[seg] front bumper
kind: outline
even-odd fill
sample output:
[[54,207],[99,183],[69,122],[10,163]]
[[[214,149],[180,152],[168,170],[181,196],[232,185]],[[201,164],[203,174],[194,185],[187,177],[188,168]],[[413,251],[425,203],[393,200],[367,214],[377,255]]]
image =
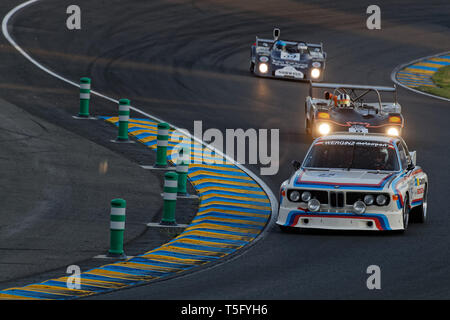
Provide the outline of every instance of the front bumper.
[[276,224],[283,226],[299,228],[323,229],[342,230],[367,230],[372,231],[399,230],[403,230],[403,219],[401,210],[393,212],[385,212],[381,213],[377,212],[360,214],[356,214],[352,212],[326,212],[322,211],[316,212],[311,212],[301,209],[290,208],[284,207],[280,207]]
[[265,73],[261,73],[259,70],[259,63],[257,63],[255,69],[254,73],[259,76],[264,77],[276,78],[283,79],[297,80],[301,81],[302,80],[310,81],[308,80],[317,81],[322,81],[323,75],[324,70],[319,68],[320,70],[320,76],[317,78],[311,78],[311,68],[294,68],[284,67],[286,68],[275,67],[269,64],[268,67],[268,71]]

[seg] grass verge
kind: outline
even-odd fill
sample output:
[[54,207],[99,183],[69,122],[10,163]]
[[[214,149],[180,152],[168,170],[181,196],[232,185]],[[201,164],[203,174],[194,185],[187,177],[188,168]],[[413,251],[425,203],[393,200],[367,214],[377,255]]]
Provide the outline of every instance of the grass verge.
[[436,87],[428,87],[422,86],[418,87],[419,90],[435,95],[441,96],[450,99],[450,66],[445,66],[447,67],[442,67],[438,69],[438,70],[432,77],[433,82],[438,86]]

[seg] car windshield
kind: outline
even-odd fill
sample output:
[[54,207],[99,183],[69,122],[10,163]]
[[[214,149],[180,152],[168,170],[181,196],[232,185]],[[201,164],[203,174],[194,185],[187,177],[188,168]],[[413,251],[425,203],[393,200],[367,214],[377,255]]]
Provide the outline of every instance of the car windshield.
[[395,171],[399,170],[398,158],[394,147],[390,144],[380,142],[348,140],[327,140],[317,142],[311,149],[306,158],[303,166],[309,168],[331,168],[354,169],[372,170]]
[[298,47],[290,45],[283,44],[285,45],[280,44],[276,44],[274,47],[275,50],[278,51],[283,51],[289,53],[299,53]]
[[296,53],[305,54],[309,54],[309,50],[306,44],[296,43],[295,44],[291,43],[286,43],[282,41],[279,41],[275,42],[273,47],[274,51],[284,51],[292,54]]

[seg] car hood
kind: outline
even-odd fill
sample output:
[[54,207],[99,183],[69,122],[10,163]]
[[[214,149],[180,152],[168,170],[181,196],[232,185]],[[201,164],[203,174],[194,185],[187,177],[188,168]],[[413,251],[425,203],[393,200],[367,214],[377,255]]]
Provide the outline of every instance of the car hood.
[[295,175],[293,181],[293,187],[300,187],[326,188],[339,189],[383,189],[387,182],[391,180],[396,174],[392,172],[381,172],[357,170],[329,170],[329,171],[301,169]]

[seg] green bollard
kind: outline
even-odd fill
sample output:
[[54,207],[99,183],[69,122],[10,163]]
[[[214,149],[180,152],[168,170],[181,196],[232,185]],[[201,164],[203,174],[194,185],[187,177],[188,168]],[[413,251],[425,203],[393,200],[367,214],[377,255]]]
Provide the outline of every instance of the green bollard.
[[167,151],[169,136],[169,132],[170,126],[166,123],[159,123],[157,127],[158,127],[157,138],[157,154],[156,163],[154,167],[157,168],[164,168],[168,166],[167,159]]
[[127,99],[122,99],[120,100],[119,101],[119,125],[117,141],[128,141],[128,127],[130,111],[130,101]]
[[178,183],[177,194],[183,196],[187,195],[187,179],[189,166],[189,162],[181,159],[182,160],[178,160],[176,168],[176,172],[178,175]]
[[176,225],[175,216],[176,203],[178,186],[178,174],[175,172],[166,172],[165,174],[164,189],[163,187],[164,193],[163,197],[164,201],[163,216],[160,225]]
[[80,110],[78,116],[81,117],[89,117],[90,92],[91,86],[91,79],[86,77],[84,77],[80,79]]
[[122,199],[113,199],[111,202],[110,227],[110,249],[108,253],[108,257],[125,257],[123,248],[124,236],[126,212],[126,201]]

